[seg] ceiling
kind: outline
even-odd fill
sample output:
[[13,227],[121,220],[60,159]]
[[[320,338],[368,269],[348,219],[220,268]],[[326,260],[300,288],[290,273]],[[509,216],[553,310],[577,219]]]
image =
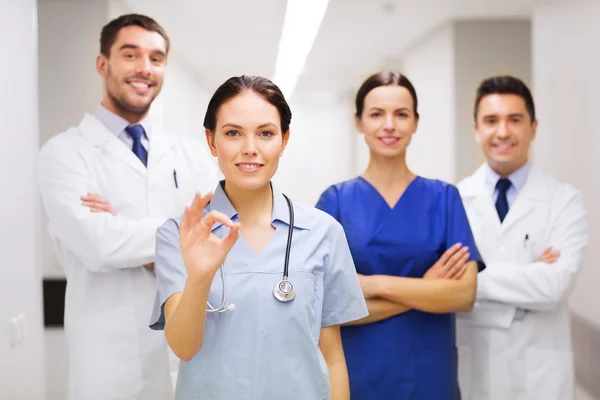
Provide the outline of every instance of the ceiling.
[[[456,19],[507,18],[521,18],[530,16],[534,5],[563,2],[568,0],[331,0],[323,22],[298,83],[295,96],[334,96],[353,89],[369,74],[401,58],[406,49],[437,26]],[[173,55],[181,66],[194,76],[199,84],[211,92],[228,77],[243,74],[256,74],[272,78],[285,11],[285,0],[118,0],[123,9],[145,13],[156,18],[171,36]]]

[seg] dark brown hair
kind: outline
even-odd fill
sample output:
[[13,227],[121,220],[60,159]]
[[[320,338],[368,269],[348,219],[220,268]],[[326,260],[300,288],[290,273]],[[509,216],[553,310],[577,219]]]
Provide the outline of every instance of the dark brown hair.
[[252,91],[258,94],[277,109],[279,113],[282,132],[284,134],[288,132],[291,121],[292,115],[290,108],[286,101],[284,96],[278,86],[266,78],[258,76],[247,76],[231,77],[219,87],[215,92],[209,102],[203,123],[204,127],[212,132],[215,132],[217,115],[221,106],[244,91]]
[[152,32],[157,32],[164,38],[167,52],[169,51],[170,43],[168,36],[162,27],[152,18],[138,14],[126,14],[114,19],[102,28],[100,39],[100,52],[108,58],[110,55],[110,50],[112,46],[116,41],[117,36],[121,29],[130,26],[138,26]]
[[378,87],[392,85],[400,86],[406,88],[409,92],[413,100],[413,111],[416,118],[420,118],[417,109],[418,105],[418,101],[415,89],[407,77],[400,73],[384,71],[372,75],[363,82],[357,93],[355,101],[356,109],[356,117],[361,118],[364,108],[364,104],[365,98],[369,92]]
[[534,101],[531,93],[528,87],[521,79],[507,75],[487,78],[478,86],[474,108],[474,118],[477,122],[478,108],[483,97],[493,94],[513,94],[521,97],[524,101],[532,123],[536,120]]

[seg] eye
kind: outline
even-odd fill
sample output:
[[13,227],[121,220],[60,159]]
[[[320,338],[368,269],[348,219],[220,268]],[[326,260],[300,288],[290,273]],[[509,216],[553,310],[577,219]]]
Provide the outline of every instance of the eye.
[[270,131],[263,131],[258,134],[262,137],[270,137],[274,135],[275,134]]
[[397,113],[397,116],[404,118],[407,118],[408,116],[408,114],[404,112],[399,112],[401,113]]
[[131,53],[125,53],[124,56],[124,58],[128,59],[132,59],[135,58],[135,55]]
[[151,59],[152,62],[156,64],[158,64],[162,63],[162,59],[154,57],[154,58]]
[[230,130],[224,133],[226,134],[224,135],[232,137],[237,136],[239,136],[239,132],[235,130]]
[[516,124],[520,123],[521,121],[521,119],[519,118],[512,118],[511,121],[512,122]]
[[374,112],[370,114],[370,117],[374,118],[377,117],[381,116],[381,113],[379,112]]

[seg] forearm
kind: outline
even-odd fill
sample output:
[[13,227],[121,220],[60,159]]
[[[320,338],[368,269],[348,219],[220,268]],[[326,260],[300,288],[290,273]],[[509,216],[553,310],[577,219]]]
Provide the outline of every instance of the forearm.
[[198,283],[187,281],[183,292],[175,305],[169,304],[170,298],[165,306],[169,308],[164,311],[168,316],[165,327],[165,333],[166,339],[170,347],[177,356],[182,360],[189,361],[202,347],[207,314],[206,307],[210,285],[210,280],[206,283]]
[[472,310],[475,299],[476,289],[477,267],[475,262],[470,262],[466,272],[460,280],[448,279],[429,279],[388,276],[380,276],[377,280],[376,296],[422,311],[433,313],[443,313]]
[[350,398],[349,381],[345,359],[342,356],[342,359],[334,362],[332,361],[327,363],[329,372],[331,392],[332,396],[331,400],[349,400]]
[[566,300],[578,269],[577,261],[567,260],[560,260],[554,264],[548,264],[540,262],[525,265],[506,263],[490,264],[485,272],[481,274],[477,291],[478,299],[495,301],[516,306],[521,308],[540,311],[553,310]]
[[378,322],[409,311],[411,308],[402,304],[381,298],[373,298],[371,299],[366,299],[367,308],[369,312],[368,316],[359,320],[352,321],[344,325],[360,325]]

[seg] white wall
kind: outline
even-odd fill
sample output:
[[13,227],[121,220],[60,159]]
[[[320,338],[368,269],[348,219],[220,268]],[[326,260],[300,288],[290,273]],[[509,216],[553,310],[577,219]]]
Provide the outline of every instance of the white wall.
[[[40,145],[44,144],[51,137],[78,123],[86,112],[94,112],[101,99],[102,91],[100,79],[95,70],[95,59],[99,51],[99,37],[101,27],[106,23],[108,14],[108,2],[100,0],[85,2],[76,2],[69,0],[40,0],[38,5],[39,73],[39,99]],[[44,278],[61,278],[65,275],[57,259],[50,239],[44,226],[42,234],[42,269]]]
[[325,104],[319,104],[291,101],[290,106],[292,110],[291,134],[288,146],[281,160],[279,169],[274,179],[279,188],[295,200],[306,205],[315,205],[320,195],[328,186],[353,177],[355,173],[353,162],[353,151],[355,136],[353,124],[353,112],[347,99],[341,99]]
[[539,8],[534,15],[533,45],[534,89],[539,125],[535,146],[536,163],[545,170],[561,180],[571,183],[585,192],[591,226],[591,240],[585,264],[570,302],[574,311],[596,323],[600,328],[600,308],[598,304],[598,284],[600,280],[600,271],[597,267],[597,261],[600,257],[599,237],[600,233],[600,186],[598,176],[600,169],[600,158],[598,154],[600,147],[600,134],[597,115],[600,108],[600,53],[598,45],[600,34],[600,1],[574,1],[567,5]]
[[[2,197],[0,241],[2,259],[1,270],[4,281],[0,303],[0,399],[44,399],[44,357],[41,302],[41,270],[39,253],[40,239],[40,217],[35,175],[35,168],[38,143],[37,35],[36,0],[3,0],[0,16],[0,34],[3,52],[9,61],[2,64],[0,76],[0,119],[4,127],[0,131],[3,145],[0,160],[0,179],[4,187],[3,193],[8,194]],[[20,315],[24,316],[19,326],[23,334],[22,342],[10,345],[11,319]]]
[[455,172],[457,181],[471,174],[484,160],[479,147],[474,140],[473,127],[473,109],[477,87],[482,80],[493,75],[510,74],[520,78],[529,86],[531,82],[531,22],[527,20],[488,20],[458,21],[454,23],[455,63],[453,80],[455,87],[455,133],[454,142],[456,167]]
[[408,52],[404,54],[402,61],[403,67],[402,72],[409,78],[416,90],[418,99],[418,111],[420,115],[419,126],[407,153],[407,163],[414,173],[421,176],[449,181],[454,181],[455,159],[454,141],[455,143],[454,114],[455,103],[454,64],[454,28],[452,24],[444,24],[414,44]]

